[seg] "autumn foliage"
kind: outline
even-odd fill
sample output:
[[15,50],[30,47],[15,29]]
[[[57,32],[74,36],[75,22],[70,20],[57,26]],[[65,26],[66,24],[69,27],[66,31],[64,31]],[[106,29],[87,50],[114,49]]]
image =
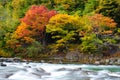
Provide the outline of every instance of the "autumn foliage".
[[93,16],[89,16],[88,18],[92,26],[94,31],[99,33],[106,34],[111,34],[113,29],[115,28],[117,24],[116,24],[114,20],[108,17],[104,16],[101,14],[94,14]]
[[55,52],[61,50],[61,51],[65,49],[66,49],[66,46],[67,48],[72,41],[74,42],[76,39],[76,41],[78,40],[74,37],[79,35],[77,35],[79,30],[82,26],[82,23],[80,21],[80,17],[78,16],[74,16],[66,14],[58,14],[54,16],[50,19],[49,24],[48,24],[46,29],[47,33],[49,33],[53,36],[51,37],[57,41],[54,42],[56,43],[52,45],[52,50],[55,50],[52,52]]
[[116,0],[4,0],[0,0],[0,50],[2,51],[0,55],[7,54],[5,53],[9,52],[13,54],[19,53],[25,56],[34,57],[38,57],[39,53],[48,53],[48,54],[60,52],[58,53],[66,53],[71,51],[72,50],[78,50],[82,53],[89,53],[93,54],[100,53],[107,53],[112,49],[110,45],[115,45],[120,48],[119,46],[120,42],[120,28],[119,30],[120,14],[120,3]]
[[[24,16],[21,20],[21,22],[20,26],[18,26],[17,30],[14,32],[17,34],[17,38],[21,38],[25,40],[26,41],[27,39],[29,43],[29,40],[30,39],[31,40],[33,40],[31,39],[30,38],[32,38],[34,38],[36,40],[40,40],[44,37],[43,33],[44,34],[46,26],[48,22],[51,17],[57,14],[57,12],[53,10],[49,11],[51,10],[49,10],[44,6],[36,6],[34,5],[26,12],[25,17]],[[31,37],[29,38],[27,38],[29,37]]]

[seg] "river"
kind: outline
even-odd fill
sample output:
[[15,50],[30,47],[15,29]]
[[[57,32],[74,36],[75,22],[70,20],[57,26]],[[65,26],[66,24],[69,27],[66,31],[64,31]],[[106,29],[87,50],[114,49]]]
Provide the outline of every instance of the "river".
[[42,63],[28,63],[30,64],[24,63],[7,63],[3,62],[8,66],[0,66],[0,80],[120,80],[120,66],[114,65],[94,65],[78,64],[58,64]]

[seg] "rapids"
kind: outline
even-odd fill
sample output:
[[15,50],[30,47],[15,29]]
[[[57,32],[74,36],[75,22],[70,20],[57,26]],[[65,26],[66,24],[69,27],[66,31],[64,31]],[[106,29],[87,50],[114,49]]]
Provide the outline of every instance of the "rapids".
[[78,64],[57,64],[41,63],[28,63],[30,64],[22,63],[9,63],[5,62],[3,63],[7,65],[8,66],[0,66],[0,80],[120,80],[120,66],[114,65],[94,65]]

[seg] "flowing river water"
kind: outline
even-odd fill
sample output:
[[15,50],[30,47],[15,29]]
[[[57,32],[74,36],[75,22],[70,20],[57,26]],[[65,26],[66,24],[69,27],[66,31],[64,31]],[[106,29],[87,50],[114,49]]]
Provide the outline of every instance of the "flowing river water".
[[41,63],[28,63],[30,64],[22,63],[3,63],[7,65],[8,66],[0,66],[0,80],[120,80],[120,66],[112,65],[93,65],[77,64],[57,64]]

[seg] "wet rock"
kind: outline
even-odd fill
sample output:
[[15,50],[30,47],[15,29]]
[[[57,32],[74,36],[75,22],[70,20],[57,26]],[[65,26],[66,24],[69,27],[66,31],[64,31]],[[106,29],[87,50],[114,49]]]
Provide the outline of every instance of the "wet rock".
[[114,61],[110,61],[109,63],[110,65],[114,64]]
[[39,61],[42,63],[45,63],[45,61],[43,60]]
[[14,62],[14,58],[6,58],[5,62]]
[[27,65],[28,66],[23,66],[26,68],[31,68],[31,66]]
[[21,58],[15,57],[14,60],[14,62],[21,62]]
[[26,64],[29,64],[31,62],[27,61],[26,60]]
[[41,75],[36,73],[30,73],[32,74],[40,77],[41,79]]
[[81,68],[77,68],[75,69],[71,70],[73,71],[79,71],[83,69]]
[[40,76],[47,75],[51,75],[51,74],[45,71],[45,70],[41,68],[37,69],[39,68],[29,68],[28,71],[29,72],[35,75]]
[[57,70],[58,71],[79,71],[83,68],[77,68],[75,69],[65,68],[64,67]]
[[51,60],[49,60],[48,63],[53,63],[53,61]]
[[16,57],[14,58],[0,58],[0,62],[21,62],[21,59]]
[[0,78],[7,78],[11,76],[12,75],[14,74],[11,73],[0,73]]
[[60,60],[57,62],[60,64],[64,63]]
[[37,68],[38,71],[39,69],[39,72],[47,72],[45,70],[41,68]]
[[94,71],[87,71],[89,75],[97,75],[98,73]]
[[95,63],[93,64],[100,65],[100,61],[95,61]]
[[[83,78],[87,78],[89,74],[88,74],[88,72],[84,70],[80,70],[80,71],[70,71],[68,74],[68,75],[70,75],[70,76],[75,76],[83,79],[82,80],[85,80]],[[80,80],[81,80],[81,79]]]
[[101,61],[100,59],[100,64],[106,64],[105,60],[103,58]]
[[0,58],[0,62],[2,62],[6,60],[6,58]]
[[8,66],[2,62],[1,61],[0,66]]
[[83,77],[84,76],[88,75],[88,72],[86,71],[80,71],[80,73]]
[[117,65],[118,63],[120,66],[120,59],[118,59],[117,61]]
[[6,73],[5,78],[8,78],[12,75],[14,74],[7,74]]
[[20,62],[28,62],[28,61],[24,59]]
[[109,77],[108,73],[97,73],[99,74],[97,75],[102,77],[100,78]]
[[61,68],[56,71],[65,71],[67,69],[65,68]]
[[92,78],[94,79],[90,79],[93,80],[104,80],[104,78]]
[[107,59],[105,61],[106,63],[110,63],[108,62],[111,60]]

